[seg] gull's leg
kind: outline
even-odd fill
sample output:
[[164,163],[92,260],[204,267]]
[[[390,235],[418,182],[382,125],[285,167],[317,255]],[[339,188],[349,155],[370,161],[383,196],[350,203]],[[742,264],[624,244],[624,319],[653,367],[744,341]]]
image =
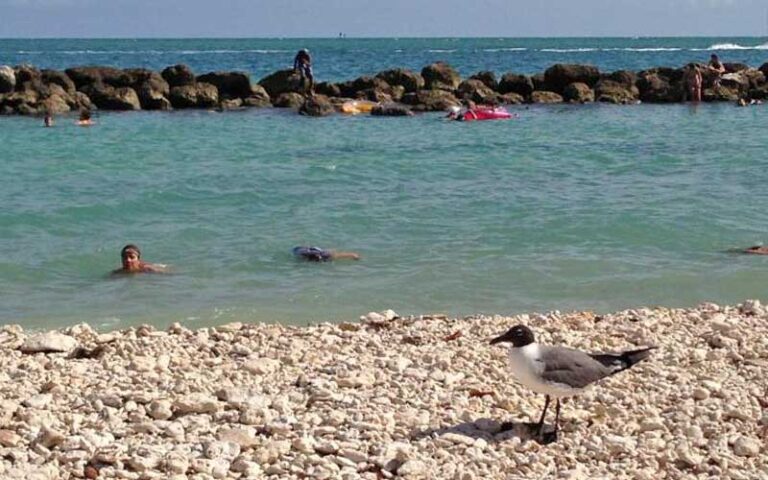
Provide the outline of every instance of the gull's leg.
[[541,435],[543,428],[546,412],[548,408],[550,401],[550,396],[546,394],[545,399],[545,405],[541,416],[537,426],[537,435]]
[[559,397],[556,401],[556,410],[555,427],[554,434],[556,439],[559,426],[559,422],[560,406],[560,400]]

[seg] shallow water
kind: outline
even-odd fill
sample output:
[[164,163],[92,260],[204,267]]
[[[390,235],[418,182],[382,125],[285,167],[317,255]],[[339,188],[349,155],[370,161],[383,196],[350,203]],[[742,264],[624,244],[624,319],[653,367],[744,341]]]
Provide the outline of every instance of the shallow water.
[[[516,108],[517,120],[465,124],[443,121],[438,113],[406,118],[340,117],[312,119],[275,109],[236,112],[100,113],[92,129],[74,127],[72,118],[58,118],[55,129],[40,129],[40,118],[0,118],[0,322],[18,322],[30,327],[52,327],[84,321],[104,327],[148,322],[161,326],[177,320],[200,326],[234,320],[304,322],[350,320],[371,310],[392,308],[401,313],[517,313],[530,310],[587,309],[602,311],[648,304],[687,306],[701,301],[732,302],[764,295],[768,258],[724,253],[729,248],[752,245],[766,240],[766,106],[737,109],[730,105],[563,106]],[[258,76],[284,67],[300,45],[312,47],[319,79],[348,78],[394,66],[416,67],[446,58],[465,74],[482,69],[540,71],[555,61],[589,61],[606,70],[681,63],[719,51],[728,60],[761,64],[763,39],[348,39],[328,40],[0,40],[0,64],[27,62],[54,69],[84,63],[158,67],[185,61],[198,71],[243,68]],[[119,249],[127,242],[139,243],[146,260],[171,264],[174,274],[114,279],[106,274],[119,264]],[[310,264],[294,261],[289,250],[300,243],[361,252],[363,261]]]
[[[517,108],[519,120],[463,124],[443,121],[437,113],[408,118],[336,117],[313,119],[278,110],[251,110],[239,112],[101,113],[94,128],[76,128],[71,118],[60,118],[54,129],[42,129],[38,118],[0,118],[3,149],[0,224],[0,320],[45,328],[84,320],[101,326],[182,321],[198,326],[234,320],[297,322],[351,320],[366,311],[392,308],[401,313],[516,313],[529,310],[590,309],[600,311],[649,304],[684,306],[702,301],[731,302],[763,295],[768,275],[768,258],[724,253],[730,247],[751,245],[766,239],[765,106],[740,109],[729,105],[564,106]],[[119,250],[127,241],[139,244],[147,260],[171,264],[175,274],[113,279],[106,274],[119,263]],[[300,243],[361,252],[363,261],[311,264],[294,261],[289,250]]]

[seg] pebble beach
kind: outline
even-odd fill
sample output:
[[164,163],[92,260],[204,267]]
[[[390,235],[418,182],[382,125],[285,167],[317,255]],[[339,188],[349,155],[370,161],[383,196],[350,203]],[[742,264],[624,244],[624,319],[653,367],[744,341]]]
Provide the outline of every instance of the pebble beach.
[[[768,310],[757,300],[731,306],[705,304],[689,309],[646,308],[601,315],[587,312],[449,318],[442,314],[400,317],[394,312],[369,313],[358,321],[300,327],[263,323],[233,323],[194,331],[176,323],[164,330],[143,326],[101,333],[84,324],[49,332],[29,332],[11,324],[0,328],[0,478],[32,480],[86,478],[153,479],[380,479],[384,478],[495,479],[768,479]],[[658,346],[650,359],[603,381],[583,395],[567,401],[562,408],[560,438],[546,445],[532,438],[530,423],[537,422],[544,400],[516,383],[506,368],[506,349],[487,342],[518,322],[532,327],[540,343],[564,345],[589,351],[619,351],[645,345]]]

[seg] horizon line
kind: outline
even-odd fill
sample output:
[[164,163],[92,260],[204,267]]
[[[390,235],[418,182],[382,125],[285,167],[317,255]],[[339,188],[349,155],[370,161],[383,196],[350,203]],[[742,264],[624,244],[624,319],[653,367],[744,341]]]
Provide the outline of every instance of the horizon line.
[[587,35],[519,36],[423,36],[347,36],[342,37],[337,35],[329,36],[305,37],[273,36],[140,36],[135,37],[115,36],[94,36],[90,37],[72,36],[44,36],[32,37],[18,36],[0,37],[0,40],[123,40],[282,40],[348,40],[352,39],[381,40],[399,40],[458,39],[589,39],[685,39],[713,38],[736,39],[746,38],[753,39],[768,38],[768,35],[743,35],[737,36],[715,35],[664,35],[660,36],[648,35],[593,36]]

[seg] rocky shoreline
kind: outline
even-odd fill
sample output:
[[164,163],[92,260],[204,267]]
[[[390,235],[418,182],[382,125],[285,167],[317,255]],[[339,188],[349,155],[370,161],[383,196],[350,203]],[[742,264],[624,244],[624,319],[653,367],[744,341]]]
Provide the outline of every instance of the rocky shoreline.
[[[100,334],[84,324],[53,332],[27,332],[11,324],[0,328],[0,406],[0,478],[32,480],[86,478],[157,479],[319,478],[366,479],[396,478],[493,479],[555,478],[668,479],[714,478],[739,480],[768,479],[768,310],[756,300],[736,306],[703,305],[689,309],[635,309],[602,316],[587,312],[451,318],[439,314],[400,318],[392,311],[368,314],[358,322],[301,327],[237,323],[191,331],[176,323],[163,331],[147,326]],[[531,326],[542,343],[561,344],[592,351],[617,351],[637,345],[658,345],[651,359],[610,379],[563,406],[561,439],[545,446],[530,438],[528,422],[534,422],[544,400],[512,382],[505,366],[505,349],[488,345],[488,340],[517,322]],[[512,422],[509,430],[501,431],[502,422]]]
[[[175,65],[158,72],[142,68],[119,69],[107,66],[74,67],[61,71],[36,68],[30,65],[0,66],[0,115],[27,115],[58,114],[85,109],[118,110],[165,110],[195,108],[238,109],[248,107],[267,107],[290,108],[310,116],[325,116],[341,110],[341,105],[356,98],[378,103],[371,113],[375,115],[400,116],[425,111],[440,111],[469,100],[479,103],[515,104],[526,103],[578,103],[601,102],[620,104],[682,102],[685,96],[683,68],[658,67],[637,72],[625,70],[602,72],[592,65],[555,64],[542,73],[534,75],[507,73],[498,78],[493,72],[479,72],[464,80],[448,63],[436,62],[416,72],[405,69],[392,69],[340,83],[323,82],[316,84],[315,97],[307,97],[304,82],[293,70],[276,71],[254,83],[246,72],[213,72],[197,75],[186,65]],[[737,63],[725,63],[726,72],[717,86],[713,72],[703,68],[703,101],[763,100],[768,97],[768,62],[757,68]]]

